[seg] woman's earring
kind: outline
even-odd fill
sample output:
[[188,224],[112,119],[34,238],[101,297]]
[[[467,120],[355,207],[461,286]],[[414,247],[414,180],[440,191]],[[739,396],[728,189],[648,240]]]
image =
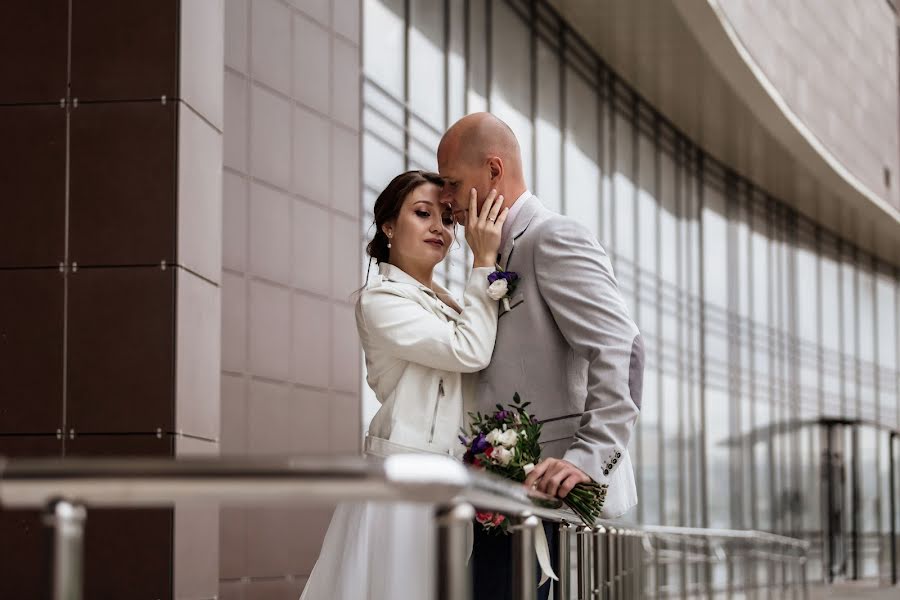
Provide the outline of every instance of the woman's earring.
[[[387,247],[389,250],[392,246],[390,240],[387,245]],[[389,240],[392,238],[392,234],[388,234]]]

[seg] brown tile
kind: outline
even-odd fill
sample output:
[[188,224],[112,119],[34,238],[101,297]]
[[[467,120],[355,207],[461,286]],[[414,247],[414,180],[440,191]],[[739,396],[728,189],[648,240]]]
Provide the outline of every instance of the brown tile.
[[0,433],[55,433],[62,425],[63,389],[63,333],[64,275],[55,269],[0,271],[0,319],[0,363],[4,366],[0,386]]
[[[138,598],[157,599],[172,598],[173,514],[172,509],[95,509],[89,511],[85,533],[85,598]],[[172,437],[164,435],[161,439],[153,435],[77,435],[73,440],[66,440],[66,453],[68,457],[91,456],[120,457],[161,457],[172,456]]]
[[67,426],[78,433],[103,432],[115,433],[172,431],[174,426],[174,269],[161,270],[157,267],[108,269],[80,269],[69,277]]
[[151,434],[133,435],[92,435],[76,434],[74,438],[65,438],[65,453],[67,458],[88,457],[143,457],[164,458],[174,456],[174,443],[173,436],[164,434],[160,437]]
[[173,524],[173,511],[169,509],[99,509],[89,511],[85,533],[85,598],[140,598],[155,599],[172,598]]
[[126,2],[111,2],[107,0],[79,0],[73,3],[71,56],[72,68],[72,94],[81,100],[107,100],[159,98],[164,95],[170,98],[177,97],[178,49],[178,0],[130,0]]
[[82,105],[71,112],[70,236],[70,258],[80,265],[121,265],[174,263],[176,231],[176,103],[136,102]]
[[67,78],[68,0],[30,0],[26,2],[0,2],[0,81],[4,82],[0,89],[0,103],[57,102],[66,96]]
[[[66,111],[57,106],[0,106],[0,129],[3,133],[3,142],[0,146],[0,197],[12,200],[4,203],[4,214],[0,222],[0,267],[58,266],[64,259],[65,227],[65,177]],[[7,9],[0,7],[0,14]]]
[[[38,598],[49,597],[49,570],[51,549],[47,529],[42,525],[40,511],[30,510],[0,510],[0,594],[0,598]],[[10,457],[60,456],[62,442],[54,436],[0,436],[0,455]]]

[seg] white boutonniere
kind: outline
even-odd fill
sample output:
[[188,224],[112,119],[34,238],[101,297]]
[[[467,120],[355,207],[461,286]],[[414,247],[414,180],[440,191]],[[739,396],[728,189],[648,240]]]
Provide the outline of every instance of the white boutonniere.
[[488,288],[488,296],[495,300],[502,301],[505,310],[510,311],[510,306],[509,301],[515,290],[519,277],[517,273],[510,271],[503,271],[498,264],[495,271],[488,276],[489,287]]

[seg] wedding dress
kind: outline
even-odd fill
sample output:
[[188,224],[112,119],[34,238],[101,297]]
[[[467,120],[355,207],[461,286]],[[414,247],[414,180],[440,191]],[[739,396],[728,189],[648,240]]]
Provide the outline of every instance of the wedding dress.
[[[463,452],[457,437],[465,415],[474,405],[475,374],[490,362],[496,335],[498,304],[487,295],[487,277],[493,269],[485,267],[472,269],[464,294],[461,313],[456,311],[450,293],[438,286],[431,290],[393,265],[381,263],[378,276],[371,279],[356,302],[356,321],[366,359],[367,379],[382,406],[371,422],[366,441],[366,454],[374,459],[400,452],[423,452],[458,456]],[[435,535],[432,505],[408,503],[349,502],[337,505],[317,561],[300,600],[429,600],[434,597]]]

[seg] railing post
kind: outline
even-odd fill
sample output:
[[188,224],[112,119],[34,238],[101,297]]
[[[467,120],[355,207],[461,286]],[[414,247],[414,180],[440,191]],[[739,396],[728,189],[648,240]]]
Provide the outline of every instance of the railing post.
[[597,525],[593,530],[592,536],[593,544],[593,583],[592,587],[596,597],[600,600],[607,598],[606,583],[607,578],[606,569],[607,554],[606,541],[606,530],[602,525]]
[[591,580],[591,537],[592,528],[585,526],[580,526],[577,530],[576,534],[577,544],[577,565],[578,591],[577,596],[578,600],[591,600],[593,586]]
[[475,515],[475,509],[469,503],[460,503],[438,508],[436,515],[438,546],[436,556],[437,562],[435,583],[437,600],[472,600],[471,580],[467,567],[467,530]]
[[554,585],[554,600],[571,600],[571,592],[572,588],[571,581],[571,534],[575,530],[575,526],[563,522],[559,524],[558,553],[559,557],[557,575],[559,579]]
[[620,557],[618,553],[617,539],[621,531],[613,527],[609,527],[606,534],[607,548],[607,553],[606,588],[610,599],[616,598],[619,591],[617,576],[620,563]]
[[83,588],[84,529],[86,518],[86,510],[84,506],[64,500],[57,500],[49,504],[45,512],[44,523],[54,529],[53,540],[53,562],[52,595],[53,600],[81,600]]
[[536,529],[543,526],[539,519],[533,515],[526,513],[519,518],[514,530],[513,537],[512,594],[513,598],[524,600],[537,600],[537,584],[536,577],[537,571],[535,553],[535,539]]

